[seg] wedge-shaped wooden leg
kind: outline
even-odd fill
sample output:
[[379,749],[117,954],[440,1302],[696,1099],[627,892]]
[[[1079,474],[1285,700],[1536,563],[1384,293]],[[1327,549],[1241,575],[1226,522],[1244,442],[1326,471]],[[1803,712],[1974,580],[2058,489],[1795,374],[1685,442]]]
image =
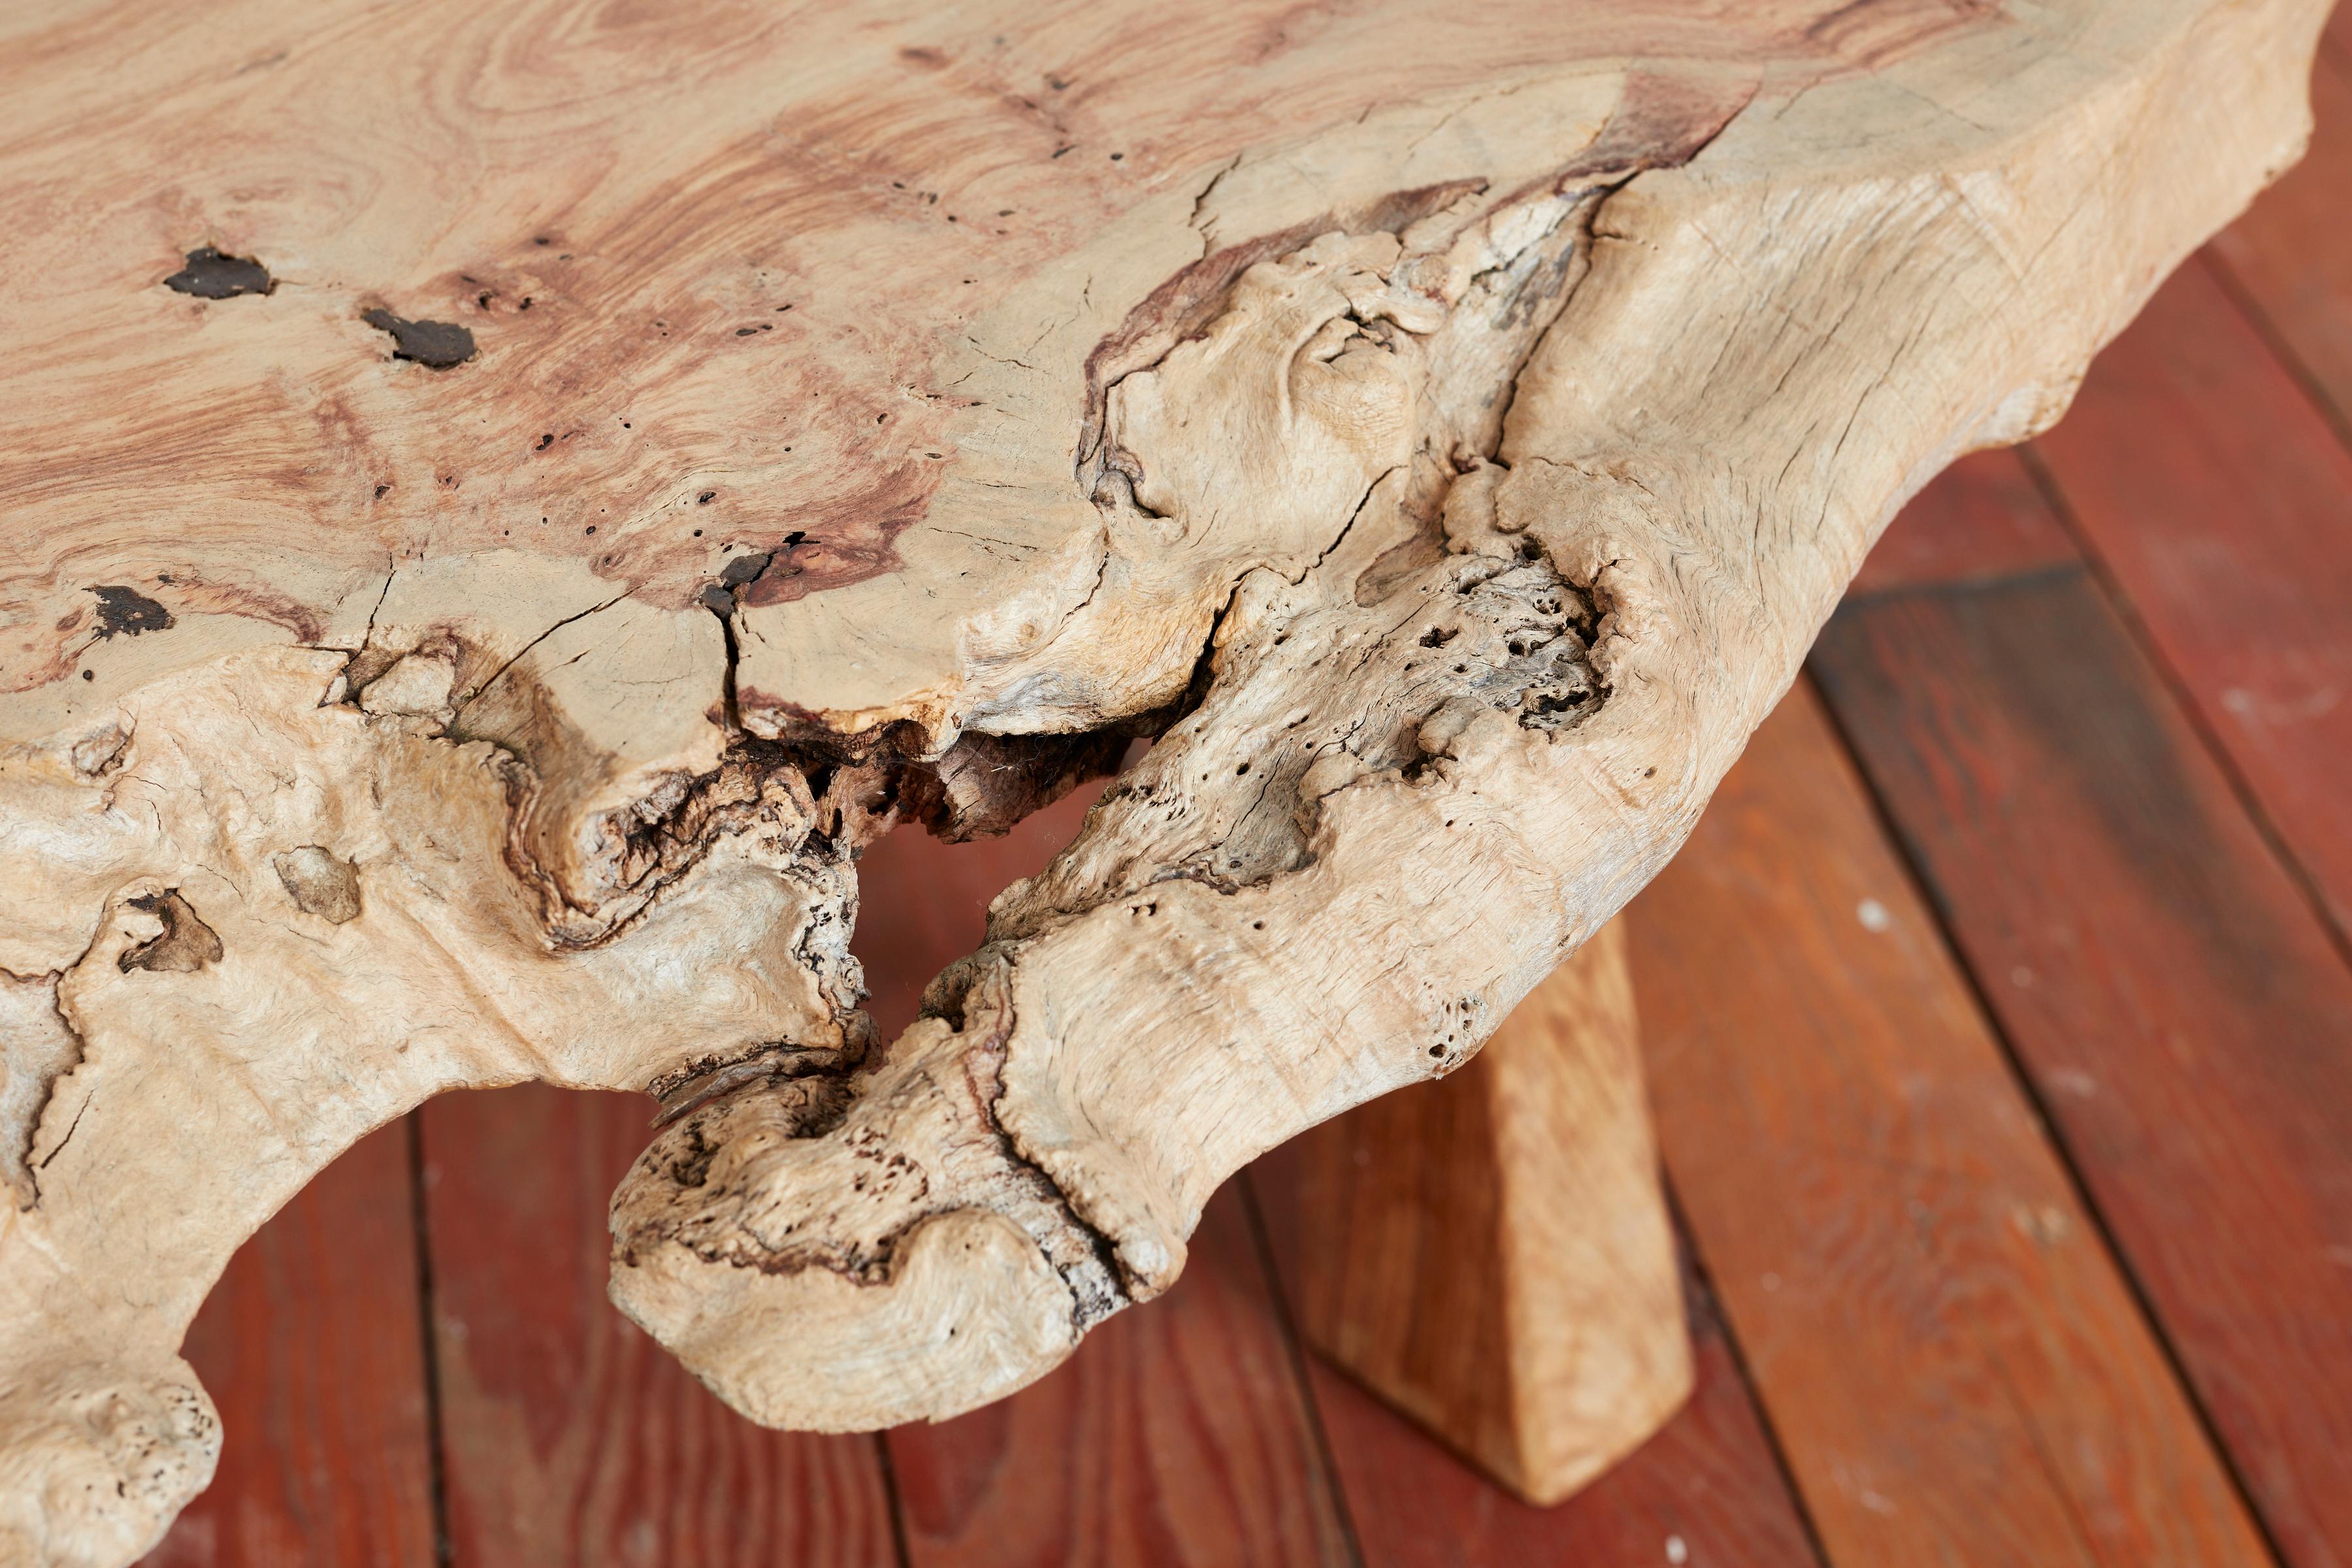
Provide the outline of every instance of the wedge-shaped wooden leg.
[[1538,1504],[1559,1501],[1645,1440],[1678,1408],[1692,1386],[1692,1368],[1673,1240],[1642,1080],[1633,996],[1621,928],[1612,923],[1520,1004],[1480,1054],[1448,1079],[1374,1100],[1302,1136],[1292,1157],[1299,1187],[1299,1324],[1310,1344],[1521,1496]]

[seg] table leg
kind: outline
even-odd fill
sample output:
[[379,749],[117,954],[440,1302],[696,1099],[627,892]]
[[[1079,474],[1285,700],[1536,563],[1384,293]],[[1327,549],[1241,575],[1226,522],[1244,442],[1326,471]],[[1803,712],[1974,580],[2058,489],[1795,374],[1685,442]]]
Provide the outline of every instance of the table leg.
[[1316,1349],[1525,1499],[1543,1504],[1562,1500],[1655,1432],[1688,1395],[1693,1376],[1674,1241],[1643,1089],[1624,937],[1613,923],[1526,998],[1475,1058],[1446,1080],[1380,1099],[1306,1134],[1293,1146],[1299,1217],[1297,1268],[1298,1326]]

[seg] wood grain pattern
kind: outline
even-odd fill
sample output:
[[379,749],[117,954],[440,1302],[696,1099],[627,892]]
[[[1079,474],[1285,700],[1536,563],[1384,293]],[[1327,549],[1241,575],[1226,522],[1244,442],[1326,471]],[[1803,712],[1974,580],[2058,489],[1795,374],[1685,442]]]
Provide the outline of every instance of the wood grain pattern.
[[[1793,1568],[1816,1563],[1798,1506],[1775,1459],[1710,1300],[1696,1279],[1682,1287],[1696,1375],[1690,1400],[1655,1436],[1569,1500],[1552,1507],[1532,1507],[1496,1485],[1423,1429],[1318,1358],[1308,1358],[1308,1381],[1367,1568],[1451,1568],[1463,1563],[1597,1568],[1683,1561],[1705,1568]],[[1254,1165],[1246,1177],[1258,1199],[1286,1295],[1297,1299],[1299,1255],[1307,1243],[1297,1160],[1285,1147]]]
[[569,1092],[537,1085],[439,1100],[424,1110],[425,1167],[451,1542],[458,1563],[530,1565],[881,1565],[893,1562],[889,1507],[873,1440],[763,1431],[724,1406],[605,1301],[605,1193],[643,1143],[650,1103],[638,1096]]
[[1345,1564],[1350,1558],[1337,1504],[1238,1192],[1227,1188],[1204,1213],[1186,1280],[1167,1298],[1104,1327],[1062,1371],[1013,1398],[950,1422],[898,1427],[888,1434],[911,1563],[971,1568],[1019,1565]]
[[385,1127],[354,1145],[240,1248],[191,1329],[183,1352],[216,1394],[226,1436],[217,1476],[146,1560],[151,1568],[294,1568],[294,1564],[368,1563],[392,1568],[432,1568],[436,1555],[408,1126]]
[[[914,1563],[975,1564],[1344,1562],[1343,1532],[1283,1333],[1235,1195],[1223,1194],[1204,1215],[1187,1281],[1170,1297],[1093,1336],[1070,1367],[1003,1404],[939,1426],[909,1426],[889,1434],[909,1552]],[[908,833],[884,838],[861,859],[859,927],[854,946],[865,963],[877,1024],[892,1032],[912,1021],[923,984],[985,935],[987,902],[999,889],[1042,869],[1076,831],[1095,792],[1082,792],[1032,816],[1005,836],[958,845]]]
[[[438,1092],[532,1079],[653,1093],[675,1110],[614,1197],[610,1299],[735,1408],[772,1426],[851,1432],[970,1410],[1042,1379],[1098,1323],[1172,1287],[1211,1194],[1265,1149],[1349,1106],[1451,1068],[1660,868],[1787,683],[1891,507],[1960,451],[2039,431],[2147,289],[2298,151],[2319,0],[1478,1],[1189,8],[1079,0],[637,8],[551,0],[236,0],[131,26],[117,0],[58,0],[0,16],[0,261],[28,284],[0,304],[0,447],[16,453],[0,503],[0,963],[32,1045],[9,1050],[5,1173],[37,1201],[0,1217],[0,1536],[36,1555],[115,1567],[157,1538],[214,1466],[207,1404],[172,1350],[233,1248],[349,1142]],[[987,942],[897,1042],[874,1040],[847,949],[856,850],[909,815],[958,832],[1028,808],[1139,730],[1158,738],[1053,868],[992,905]],[[613,1457],[536,1447],[568,1486]]]
[[1670,1178],[1829,1557],[1852,1563],[2263,1563],[2267,1557],[2221,1464],[1917,898],[1810,689],[1800,687],[1758,732],[1683,854],[1628,910],[1654,1099]]
[[1294,1318],[1306,1342],[1531,1503],[1556,1503],[1654,1434],[1688,1395],[1693,1376],[1675,1253],[1646,1100],[1623,931],[1612,922],[1518,1005],[1476,1058],[1442,1081],[1376,1100],[1310,1131],[1258,1163],[1285,1181],[1299,1214],[1286,1247]]
[[2168,670],[2325,899],[2340,932],[2352,933],[2352,813],[2347,813],[2346,764],[2352,756],[2352,640],[2343,630],[2352,612],[2352,448],[2347,448],[2206,270],[2190,268],[2158,292],[2144,318],[2095,362],[2069,417],[2036,445],[2084,540],[2125,595]]
[[2299,1568],[2352,1560],[2352,973],[2087,576],[2076,572],[1979,587],[1885,595],[1842,610],[1817,649],[1813,665],[1977,975],[2275,1539]]
[[[26,458],[17,496],[62,525],[20,531],[0,579],[0,695],[69,679],[91,623],[90,581],[161,591],[184,626],[163,648],[192,656],[259,639],[310,642],[368,608],[391,570],[468,552],[555,564],[520,591],[478,595],[467,616],[524,636],[621,592],[702,620],[695,597],[739,552],[779,557],[747,595],[764,644],[811,622],[781,607],[886,577],[864,665],[841,660],[833,694],[901,701],[960,671],[964,574],[1034,588],[1099,520],[1069,473],[1071,424],[1089,412],[1090,353],[1167,277],[1220,249],[1357,207],[1341,164],[1318,157],[1309,202],[1225,210],[1204,189],[1246,149],[1347,125],[1415,97],[1463,102],[1561,66],[1607,70],[1637,55],[1703,82],[1777,64],[1817,76],[1874,68],[1992,24],[1987,14],[1906,0],[1855,10],[1829,0],[1783,0],[1702,16],[1669,0],[1293,13],[1285,0],[1239,0],[1206,24],[1190,15],[1051,3],[908,13],[837,5],[583,11],[551,0],[397,8],[225,3],[129,27],[106,5],[19,6],[0,21],[16,125],[0,176],[11,209],[45,215],[0,242],[12,272],[46,276],[44,310],[0,313],[18,395],[0,415],[1,444]],[[243,298],[195,299],[163,284],[205,245],[261,262],[275,287]],[[439,370],[400,358],[372,310],[467,331],[461,362]],[[814,673],[747,647],[764,671],[737,692],[743,711],[787,719]],[[1375,201],[1459,174],[1417,168],[1364,195]],[[102,189],[89,168],[173,171]],[[133,400],[97,393],[109,376],[147,391]],[[411,616],[395,595],[378,633]],[[1453,134],[1435,116],[1406,134]]]

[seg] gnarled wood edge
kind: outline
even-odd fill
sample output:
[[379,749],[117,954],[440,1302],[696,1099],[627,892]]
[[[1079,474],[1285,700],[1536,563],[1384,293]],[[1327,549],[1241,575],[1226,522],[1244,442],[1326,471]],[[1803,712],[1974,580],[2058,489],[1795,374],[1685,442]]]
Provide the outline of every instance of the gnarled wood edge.
[[[435,1090],[530,1079],[652,1088],[675,1113],[614,1198],[614,1299],[740,1410],[770,1423],[842,1430],[954,1413],[1040,1376],[1101,1316],[1168,1288],[1207,1194],[1255,1153],[1353,1102],[1460,1064],[1524,992],[1609,917],[1674,851],[1893,510],[1956,454],[2039,430],[2161,275],[2296,153],[2317,5],[2149,1],[2039,13],[2033,25],[1965,33],[1871,75],[1762,89],[1717,132],[1664,148],[1638,124],[1533,188],[1444,194],[1379,222],[1285,238],[1184,319],[1206,324],[1106,383],[1077,479],[1124,528],[1270,516],[1296,548],[1237,555],[1207,649],[1124,700],[1180,714],[1051,870],[998,900],[989,944],[935,984],[929,1016],[881,1053],[867,1050],[846,943],[855,847],[906,805],[951,831],[984,826],[1105,760],[1108,714],[1038,699],[1043,731],[1084,710],[1093,737],[989,756],[944,744],[960,713],[885,713],[848,729],[741,722],[744,614],[672,617],[617,601],[568,619],[491,670],[460,639],[392,648],[247,647],[124,688],[110,713],[0,757],[11,868],[32,891],[8,950],[64,957],[6,967],[12,1098],[35,1115],[0,1228],[0,1562],[126,1563],[209,1475],[217,1440],[209,1406],[173,1347],[229,1250],[338,1149]],[[591,617],[644,679],[717,690],[736,728],[694,721],[641,748],[582,745],[606,698],[563,675]],[[1063,652],[1119,640],[1118,594],[1065,606]]]
[[[1586,268],[1515,384],[1499,448],[1446,489],[1443,558],[1398,562],[1407,525],[1356,526],[1297,582],[1267,571],[1243,578],[1214,635],[1207,694],[1116,787],[1055,868],[998,900],[989,945],[935,987],[932,1017],[902,1038],[840,1121],[814,1138],[792,1103],[739,1095],[665,1134],[615,1198],[615,1299],[738,1405],[765,1419],[830,1428],[949,1413],[1036,1376],[1100,1313],[1166,1288],[1207,1193],[1255,1153],[1341,1108],[1460,1062],[1531,984],[1607,919],[1673,852],[1893,510],[1958,453],[2027,437],[2060,415],[2085,362],[2179,258],[2292,159],[2305,131],[2301,89],[2314,10],[2109,9],[2048,55],[1977,43],[1872,78],[1751,106],[1685,168],[1645,172],[1588,195]],[[997,1294],[939,1316],[950,1250],[982,1239],[1027,1266],[996,1270]],[[910,1164],[870,1181],[867,1150]],[[1367,513],[1404,489],[1376,484]]]

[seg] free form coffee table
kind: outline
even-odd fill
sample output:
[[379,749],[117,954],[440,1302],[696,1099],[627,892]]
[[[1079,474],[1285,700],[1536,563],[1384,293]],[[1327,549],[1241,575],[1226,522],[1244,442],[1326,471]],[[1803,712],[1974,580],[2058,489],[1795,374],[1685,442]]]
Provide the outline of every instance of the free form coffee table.
[[[1452,1068],[1671,853],[1894,505],[1961,449],[2030,434],[2165,269],[2294,154],[2315,8],[2147,4],[2014,14],[1916,7],[1286,10],[593,15],[510,8],[26,19],[10,66],[8,374],[4,998],[7,1078],[0,1085],[0,1537],[29,1562],[126,1561],[208,1473],[217,1433],[175,1345],[233,1246],[352,1138],[438,1089],[533,1078],[653,1090],[666,1121],[614,1202],[615,1300],[758,1419],[847,1428],[948,1413],[1019,1387],[1107,1313],[1167,1288],[1205,1194],[1242,1161],[1348,1103]],[[854,852],[897,819],[983,833],[1092,773],[1157,734],[1056,868],[999,902],[990,945],[934,986],[932,1017],[885,1047],[855,1013]],[[1628,1387],[1629,1429],[1673,1397],[1671,1349]],[[1646,1137],[1624,1096],[1585,1118],[1593,1137]]]

